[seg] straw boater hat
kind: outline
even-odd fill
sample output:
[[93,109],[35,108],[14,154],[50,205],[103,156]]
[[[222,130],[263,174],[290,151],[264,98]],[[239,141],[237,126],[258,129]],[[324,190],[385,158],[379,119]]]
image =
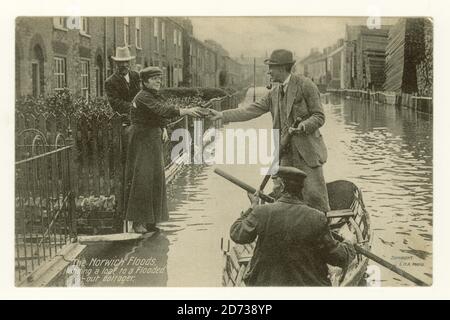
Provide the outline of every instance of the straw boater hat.
[[271,55],[270,58],[265,60],[264,63],[268,65],[284,65],[293,64],[297,61],[293,60],[293,55],[291,51],[283,49],[277,49],[279,50],[274,50]]
[[116,56],[112,56],[111,58],[115,61],[129,61],[134,59],[135,57],[136,56],[131,56],[129,48],[125,46],[126,47],[117,47],[116,50]]

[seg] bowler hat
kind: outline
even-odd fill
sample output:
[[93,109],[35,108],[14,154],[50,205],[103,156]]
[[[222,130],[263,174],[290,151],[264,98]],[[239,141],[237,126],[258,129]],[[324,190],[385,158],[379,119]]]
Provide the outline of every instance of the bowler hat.
[[303,184],[304,179],[307,177],[306,173],[303,171],[294,167],[284,166],[279,166],[278,171],[272,176],[277,177],[279,177],[284,181],[288,183],[297,184]]
[[145,81],[150,78],[156,76],[160,76],[164,73],[162,71],[159,67],[153,66],[149,66],[151,67],[147,67],[141,70],[139,74],[141,79],[141,80]]
[[273,51],[270,57],[270,58],[265,60],[264,63],[270,65],[284,65],[293,64],[297,61],[293,60],[293,55],[291,51],[283,49],[278,49]]
[[131,56],[129,48],[126,46],[124,47],[117,47],[116,50],[116,56],[112,56],[111,59],[113,59],[115,61],[129,61],[134,59],[135,57],[136,56]]

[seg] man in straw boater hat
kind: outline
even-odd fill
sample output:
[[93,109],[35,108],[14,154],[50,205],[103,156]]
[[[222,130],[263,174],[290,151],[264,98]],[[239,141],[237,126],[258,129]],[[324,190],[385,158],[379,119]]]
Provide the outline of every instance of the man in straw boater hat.
[[[330,211],[327,190],[322,168],[327,159],[327,150],[319,129],[326,122],[320,99],[320,94],[317,87],[310,79],[298,74],[292,74],[291,70],[295,62],[291,51],[281,49],[273,51],[269,59],[265,61],[269,68],[268,74],[271,76],[271,80],[280,84],[271,89],[263,98],[256,102],[239,108],[221,112],[210,109],[211,120],[223,119],[224,122],[235,122],[246,121],[258,117],[267,112],[271,113],[273,121],[273,129],[280,129],[280,142],[286,136],[293,133],[285,155],[281,157],[280,165],[297,167],[308,175],[303,191],[303,199],[310,206],[324,212]],[[296,127],[292,128],[295,122],[299,122]]]
[[296,168],[280,166],[276,175],[272,176],[275,185],[279,190],[278,198],[274,203],[258,205],[259,198],[255,196],[252,200],[252,207],[244,213],[231,225],[230,236],[233,241],[239,244],[247,244],[257,240],[248,271],[244,276],[244,282],[249,286],[332,286],[329,277],[327,264],[345,268],[355,259],[355,251],[352,243],[346,242],[339,242],[333,239],[326,216],[323,212],[312,208],[303,202],[300,197],[304,184],[309,178],[304,172]]
[[140,80],[139,75],[137,72],[130,70],[130,61],[136,57],[131,56],[129,48],[125,46],[126,47],[117,47],[115,56],[110,58],[115,61],[115,72],[105,82],[105,89],[108,101],[114,111],[118,112],[120,114],[124,114],[128,115],[132,104],[132,101],[136,95],[140,90]]

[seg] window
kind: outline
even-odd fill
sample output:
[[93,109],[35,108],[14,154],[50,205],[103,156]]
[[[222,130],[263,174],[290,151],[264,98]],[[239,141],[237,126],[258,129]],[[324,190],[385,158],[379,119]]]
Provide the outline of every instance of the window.
[[85,35],[89,34],[89,27],[88,18],[86,17],[82,17],[80,22],[80,26],[81,28],[80,33],[81,33]]
[[179,68],[178,71],[178,82],[183,82],[183,72],[182,68]]
[[163,87],[167,87],[168,86],[167,83],[168,80],[167,67],[163,67],[162,70],[163,70],[162,85]]
[[95,72],[96,95],[97,97],[102,96],[103,96],[104,78],[104,67],[103,60],[101,56],[102,55],[98,55],[96,59]]
[[84,98],[88,99],[89,97],[90,90],[89,71],[89,61],[87,60],[81,60],[81,93]]
[[162,47],[162,51],[165,52],[166,48],[166,44],[165,42],[166,38],[165,34],[166,30],[165,26],[165,22],[163,21],[161,24],[161,33]]
[[173,34],[173,43],[174,47],[175,57],[178,57],[177,39],[177,29],[174,29]]
[[158,26],[158,18],[154,18],[154,37],[158,37],[158,31],[159,33]]
[[45,85],[44,76],[44,60],[43,51],[40,45],[36,44],[33,49],[33,54],[31,62],[31,69],[32,75],[31,79],[32,81],[32,93],[34,97],[37,97],[44,94],[44,83]]
[[179,54],[180,59],[182,56],[182,32],[180,31],[178,31],[178,40]]
[[165,35],[165,30],[166,32],[165,28],[166,30],[165,26],[165,22],[163,21],[161,24],[161,37],[164,42],[166,38]]
[[123,28],[124,36],[124,43],[126,47],[129,43],[129,19],[128,17],[124,17],[124,30]]
[[178,87],[178,69],[179,68],[175,67],[173,69],[173,76],[172,74],[173,81],[173,85],[174,87]]
[[60,29],[67,29],[67,18],[63,17],[54,17],[53,20],[54,27]]
[[154,37],[155,47],[155,51],[159,51],[159,43],[158,39],[159,29],[159,23],[158,18],[154,18]]
[[32,93],[33,97],[38,97],[40,94],[40,74],[39,65],[37,62],[33,62],[32,65]]
[[66,86],[66,58],[56,57],[54,59],[54,68],[55,86],[55,90],[61,90],[65,88]]
[[137,48],[141,48],[142,47],[141,42],[141,22],[140,17],[136,17],[135,20],[135,36],[136,46]]
[[96,82],[96,96],[98,97],[103,96],[103,78],[102,71],[98,66],[95,68]]

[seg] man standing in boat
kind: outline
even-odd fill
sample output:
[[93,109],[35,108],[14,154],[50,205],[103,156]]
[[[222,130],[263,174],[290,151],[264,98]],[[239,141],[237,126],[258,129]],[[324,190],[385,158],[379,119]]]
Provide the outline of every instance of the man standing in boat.
[[324,213],[308,206],[299,197],[303,188],[306,174],[297,168],[280,166],[275,178],[274,184],[279,191],[279,197],[273,204],[257,205],[259,199],[256,196],[252,203],[252,207],[233,223],[230,230],[230,236],[233,241],[239,244],[252,243],[257,237],[257,241],[251,261],[249,271],[243,278],[247,286],[332,286],[329,277],[327,264],[345,268],[355,259],[355,252],[352,244],[334,240],[329,229],[327,219]]
[[[280,83],[259,101],[239,108],[221,112],[210,109],[212,114],[211,120],[223,119],[224,122],[235,122],[246,121],[258,117],[267,112],[271,112],[273,121],[273,129],[280,130],[280,141],[289,134],[289,130],[294,132],[285,154],[280,161],[282,166],[293,166],[305,172],[308,176],[303,193],[303,200],[312,207],[325,212],[330,210],[327,190],[322,168],[327,159],[327,150],[319,129],[326,122],[320,99],[320,94],[317,87],[310,79],[298,74],[291,74],[291,70],[295,62],[291,51],[280,49],[272,52],[271,57],[264,62],[269,66],[269,74],[273,82]],[[296,128],[291,128],[297,120],[301,120]]]

